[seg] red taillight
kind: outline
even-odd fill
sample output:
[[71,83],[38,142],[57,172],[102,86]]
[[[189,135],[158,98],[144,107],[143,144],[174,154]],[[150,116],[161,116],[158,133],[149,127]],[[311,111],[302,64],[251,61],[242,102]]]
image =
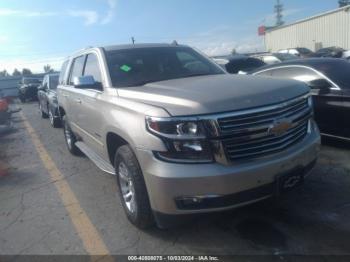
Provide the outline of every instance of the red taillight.
[[6,99],[0,99],[0,112],[7,111],[8,109],[8,103]]

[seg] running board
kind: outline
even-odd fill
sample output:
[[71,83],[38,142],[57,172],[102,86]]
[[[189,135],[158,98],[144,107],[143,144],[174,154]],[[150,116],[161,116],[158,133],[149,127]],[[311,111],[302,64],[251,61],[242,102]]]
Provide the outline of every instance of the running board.
[[76,142],[75,144],[91,161],[99,168],[103,171],[110,174],[115,175],[115,170],[113,166],[104,160],[87,146],[85,143],[81,142]]

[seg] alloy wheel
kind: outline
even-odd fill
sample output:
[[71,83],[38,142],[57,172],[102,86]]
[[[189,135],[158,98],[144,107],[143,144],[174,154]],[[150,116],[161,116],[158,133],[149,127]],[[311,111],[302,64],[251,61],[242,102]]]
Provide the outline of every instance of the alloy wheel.
[[130,173],[127,167],[124,162],[120,162],[118,169],[119,181],[124,203],[130,213],[135,213],[136,211],[135,190],[133,182],[130,176]]

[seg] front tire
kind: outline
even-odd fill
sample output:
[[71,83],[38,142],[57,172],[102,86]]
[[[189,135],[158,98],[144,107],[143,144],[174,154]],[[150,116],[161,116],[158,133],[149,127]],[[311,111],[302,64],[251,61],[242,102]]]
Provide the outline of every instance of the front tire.
[[79,149],[75,144],[77,141],[77,140],[74,134],[71,129],[67,120],[67,116],[64,116],[63,119],[63,125],[64,133],[66,144],[68,149],[71,154],[77,156],[81,155],[81,151]]
[[149,200],[148,194],[141,169],[138,163],[137,159],[129,145],[124,145],[119,148],[116,153],[114,162],[119,190],[120,199],[127,217],[130,222],[140,229],[148,228],[154,224],[154,219]]

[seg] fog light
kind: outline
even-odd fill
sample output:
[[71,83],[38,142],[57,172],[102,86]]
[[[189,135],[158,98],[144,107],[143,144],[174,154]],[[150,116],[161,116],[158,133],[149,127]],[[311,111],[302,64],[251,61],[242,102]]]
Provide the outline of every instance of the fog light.
[[194,209],[199,208],[199,206],[202,201],[202,199],[198,197],[183,197],[185,198],[180,198],[176,200],[176,202],[179,208],[184,209]]

